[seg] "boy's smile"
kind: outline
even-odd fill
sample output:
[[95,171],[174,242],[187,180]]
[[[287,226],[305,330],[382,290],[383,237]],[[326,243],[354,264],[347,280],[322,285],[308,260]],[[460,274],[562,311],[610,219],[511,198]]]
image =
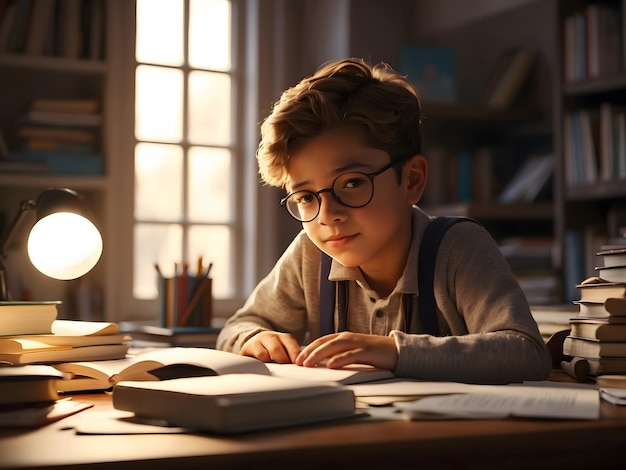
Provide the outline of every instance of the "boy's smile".
[[[319,193],[319,212],[313,220],[303,223],[303,229],[316,246],[347,267],[359,267],[371,287],[384,297],[391,292],[403,271],[411,240],[411,205],[418,202],[410,188],[410,182],[405,170],[399,183],[395,170],[389,168],[372,178],[373,194],[370,202],[361,207],[348,207],[337,200],[328,189]],[[353,133],[338,130],[329,131],[307,141],[289,158],[287,191],[306,190],[315,193],[321,189],[331,187],[336,176],[349,172],[375,173],[389,165],[391,158],[386,151],[369,147]],[[347,180],[346,185],[353,184],[352,180]]]

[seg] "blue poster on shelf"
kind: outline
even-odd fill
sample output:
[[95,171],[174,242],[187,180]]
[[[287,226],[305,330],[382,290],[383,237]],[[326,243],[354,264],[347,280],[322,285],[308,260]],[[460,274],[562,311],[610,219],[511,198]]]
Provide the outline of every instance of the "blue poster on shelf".
[[455,48],[449,47],[403,47],[400,52],[399,71],[417,88],[421,101],[448,103],[455,103],[457,99],[457,86],[456,82],[457,66],[457,53]]

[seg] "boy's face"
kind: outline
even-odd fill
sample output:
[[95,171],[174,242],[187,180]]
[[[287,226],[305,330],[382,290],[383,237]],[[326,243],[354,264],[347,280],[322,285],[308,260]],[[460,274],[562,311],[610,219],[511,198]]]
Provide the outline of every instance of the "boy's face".
[[[372,199],[367,205],[357,208],[346,207],[337,201],[330,192],[320,192],[321,204],[318,216],[312,221],[303,223],[303,228],[315,245],[345,266],[361,268],[363,272],[376,276],[394,265],[396,272],[399,264],[403,269],[411,238],[411,205],[417,202],[423,189],[423,180],[417,194],[411,184],[405,167],[400,184],[394,169],[387,170],[375,177],[373,181],[374,190]],[[388,152],[366,146],[356,135],[340,131],[330,131],[308,141],[291,156],[289,161],[287,191],[308,190],[314,192],[331,187],[336,177],[347,172],[374,173],[391,162]]]

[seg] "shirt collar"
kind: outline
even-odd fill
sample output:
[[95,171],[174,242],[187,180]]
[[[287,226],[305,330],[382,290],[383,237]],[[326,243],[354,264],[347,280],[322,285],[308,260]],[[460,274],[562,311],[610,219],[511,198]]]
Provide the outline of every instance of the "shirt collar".
[[[411,213],[413,234],[407,262],[402,276],[399,280],[392,294],[397,293],[416,295],[419,293],[418,284],[419,249],[426,225],[430,222],[431,218],[419,208],[414,206]],[[359,268],[353,267],[346,267],[333,258],[329,275],[329,280],[334,281],[340,281],[345,280],[359,282],[367,285]]]

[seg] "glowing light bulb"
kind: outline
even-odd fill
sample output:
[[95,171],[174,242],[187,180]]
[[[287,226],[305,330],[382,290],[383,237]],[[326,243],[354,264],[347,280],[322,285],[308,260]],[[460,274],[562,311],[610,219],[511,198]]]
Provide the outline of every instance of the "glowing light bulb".
[[30,233],[27,246],[28,255],[32,263],[39,271],[48,276],[56,279],[65,280],[75,279],[89,272],[98,261],[102,253],[103,245],[101,234],[93,223],[87,219],[77,214],[66,212],[59,212],[41,218],[33,227]]

